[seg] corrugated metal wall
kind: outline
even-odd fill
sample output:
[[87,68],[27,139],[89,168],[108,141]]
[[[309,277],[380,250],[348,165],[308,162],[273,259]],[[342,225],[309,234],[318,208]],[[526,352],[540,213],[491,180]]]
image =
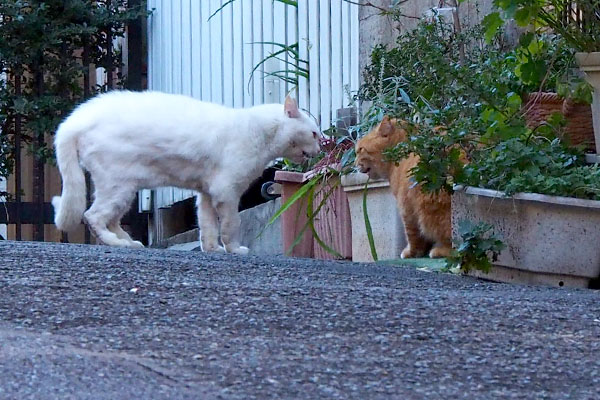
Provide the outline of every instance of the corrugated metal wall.
[[[341,0],[300,0],[297,8],[274,0],[236,0],[209,19],[227,0],[148,0],[148,8],[154,11],[149,19],[149,89],[186,94],[205,101],[210,101],[234,107],[245,107],[257,104],[283,101],[285,95],[294,85],[264,74],[285,69],[286,55],[280,60],[271,59],[251,77],[252,70],[261,60],[280,48],[275,45],[260,42],[272,42],[299,45],[300,58],[309,62],[310,79],[300,78],[296,90],[300,105],[319,119],[323,130],[331,126],[335,110],[348,104],[348,92],[357,90],[359,82],[358,51],[358,6]],[[191,196],[193,192],[172,188],[156,190],[155,202],[158,207],[164,207]]]

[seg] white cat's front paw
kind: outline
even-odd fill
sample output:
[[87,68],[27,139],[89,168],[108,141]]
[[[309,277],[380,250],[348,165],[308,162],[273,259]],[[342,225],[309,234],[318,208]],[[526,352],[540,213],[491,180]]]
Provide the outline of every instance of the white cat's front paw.
[[132,241],[129,246],[130,248],[139,249],[143,249],[146,247],[139,241]]
[[205,252],[210,252],[225,253],[226,251],[224,247],[218,245],[212,246],[207,246],[201,245],[202,251]]
[[240,246],[232,250],[231,253],[243,255],[247,255],[249,252],[249,248],[244,246]]

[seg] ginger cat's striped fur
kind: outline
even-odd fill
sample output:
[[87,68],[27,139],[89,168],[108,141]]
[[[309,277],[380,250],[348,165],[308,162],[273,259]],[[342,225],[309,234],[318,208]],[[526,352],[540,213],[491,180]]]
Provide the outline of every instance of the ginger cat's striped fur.
[[404,225],[408,244],[401,254],[402,258],[423,257],[429,250],[429,257],[434,258],[449,256],[451,249],[450,195],[443,191],[435,194],[423,193],[420,185],[416,185],[410,178],[410,170],[418,163],[418,157],[414,154],[402,160],[397,164],[383,161],[382,151],[407,139],[407,133],[403,126],[403,122],[392,119],[386,116],[379,125],[368,134],[359,140],[356,145],[356,165],[361,172],[367,173],[371,179],[389,178],[391,188],[396,199]]

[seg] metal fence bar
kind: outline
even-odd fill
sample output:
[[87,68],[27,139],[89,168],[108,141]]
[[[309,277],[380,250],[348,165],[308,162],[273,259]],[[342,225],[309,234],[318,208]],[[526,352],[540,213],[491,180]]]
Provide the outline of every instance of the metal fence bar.
[[[113,44],[113,40],[112,27],[108,26],[106,33],[106,47],[107,51],[106,58],[107,70],[106,68],[107,78],[107,88],[110,90],[114,89],[114,81],[113,77],[114,71],[113,64],[114,62],[112,48]],[[106,3],[107,11],[110,15],[112,4],[112,0],[107,0]]]
[[[143,57],[142,34],[142,19],[141,17],[129,22],[127,29],[127,47],[128,51],[127,64],[127,89],[138,91],[142,90],[142,61]],[[141,0],[129,0],[130,7],[138,7]]]
[[[82,55],[83,71],[83,77],[84,85],[83,89],[84,99],[90,98],[90,73],[89,75],[90,68],[89,49],[89,45],[88,41],[84,38],[83,45]],[[86,193],[86,209],[90,207],[91,201],[91,180],[89,172],[85,171]],[[91,233],[87,225],[88,224],[84,224],[84,244],[91,244]],[[68,236],[63,236],[63,241],[68,242]]]
[[[36,205],[41,218],[34,224],[33,237],[34,241],[44,241],[44,217],[45,183],[44,175],[45,169],[45,163],[39,154],[34,154],[33,159],[33,200]],[[35,64],[36,71],[34,72],[35,90],[35,95],[39,98],[43,96],[44,90],[43,56],[40,55]],[[42,149],[45,145],[44,132],[34,132],[35,137],[34,142],[35,149]]]
[[[15,223],[15,237],[17,241],[23,240],[22,239],[21,208],[22,208],[22,179],[21,175],[22,169],[21,153],[22,141],[21,133],[22,127],[22,120],[20,114],[15,114],[15,165],[15,195],[16,213],[17,217]],[[14,78],[15,92],[15,97],[18,98],[22,95],[21,76],[21,71],[18,70]]]

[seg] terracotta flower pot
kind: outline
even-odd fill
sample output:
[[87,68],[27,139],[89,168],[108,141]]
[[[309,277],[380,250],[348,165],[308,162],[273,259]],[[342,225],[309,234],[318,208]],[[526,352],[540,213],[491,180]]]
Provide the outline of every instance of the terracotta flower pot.
[[[352,255],[352,247],[350,214],[347,197],[340,185],[332,190],[332,192],[314,218],[315,230],[323,242],[341,255],[344,259],[350,259]],[[284,253],[287,253],[307,222],[308,197],[303,197],[298,200],[282,214],[282,229]],[[306,173],[277,171],[274,180],[282,185],[282,205],[316,174],[313,170]],[[298,257],[312,257],[322,259],[335,259],[334,255],[327,251],[315,240],[310,228],[307,227],[300,241],[288,255]],[[315,209],[324,198],[325,194],[334,182],[330,181],[324,184],[320,184],[317,188],[313,202]]]
[[531,128],[535,128],[542,124],[554,113],[560,113],[567,119],[566,131],[566,135],[571,145],[583,145],[587,151],[596,152],[593,123],[592,110],[589,104],[581,103],[577,103],[569,99],[563,99],[557,93],[549,92],[532,92],[526,97],[524,108],[527,125]]
[[[307,201],[305,197],[296,202],[281,215],[281,225],[283,240],[283,253],[295,257],[312,258],[314,255],[314,239],[312,233],[308,228],[304,233],[299,243],[290,251],[291,247],[305,225],[307,221],[307,213],[306,215]],[[308,178],[306,174],[297,172],[283,171],[277,171],[275,174],[275,181],[281,184],[282,188],[281,200],[283,205],[307,182]]]

